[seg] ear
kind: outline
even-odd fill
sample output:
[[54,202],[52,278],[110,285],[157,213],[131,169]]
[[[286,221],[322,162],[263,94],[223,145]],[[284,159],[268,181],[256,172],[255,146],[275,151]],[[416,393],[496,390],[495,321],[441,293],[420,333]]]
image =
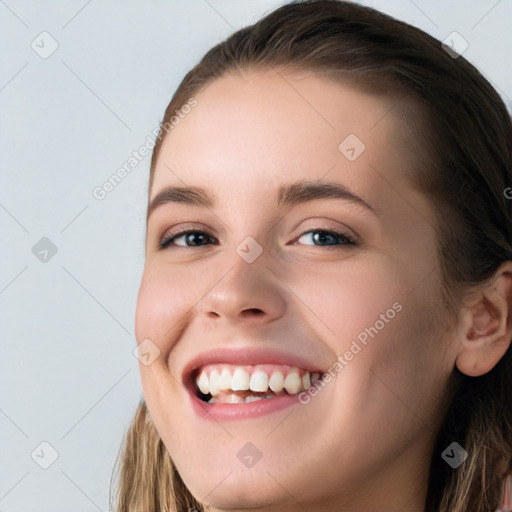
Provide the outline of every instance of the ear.
[[511,344],[512,332],[512,261],[507,261],[500,266],[490,280],[485,284],[474,289],[465,297],[461,311],[458,335],[460,344],[455,363],[457,368],[463,373],[469,376],[480,376],[490,371],[503,356]]

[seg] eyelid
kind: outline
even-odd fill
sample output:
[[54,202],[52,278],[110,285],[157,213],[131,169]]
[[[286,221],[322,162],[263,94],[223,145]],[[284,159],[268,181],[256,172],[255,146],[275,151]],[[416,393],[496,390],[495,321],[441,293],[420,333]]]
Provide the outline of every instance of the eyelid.
[[209,225],[199,221],[188,221],[180,224],[179,221],[176,225],[166,228],[163,233],[159,238],[161,241],[164,237],[169,239],[169,236],[173,236],[181,233],[185,231],[204,231],[209,233],[211,236],[217,236],[212,234],[216,231]]
[[[295,232],[302,223],[313,223],[312,229],[320,229],[321,223],[321,229],[334,230],[338,231],[341,229],[349,235],[356,239],[360,238],[358,232],[354,229],[336,219],[325,216],[302,218],[297,222],[293,224],[290,228],[284,228],[280,227],[281,222],[272,222],[266,233],[275,233],[279,236],[279,232],[288,230]],[[222,225],[220,230],[216,230],[211,225],[200,220],[192,220],[190,221],[185,221],[183,229],[189,229],[193,230],[198,229],[203,229],[210,232],[211,235],[214,232],[220,233],[220,235],[224,235],[225,228],[230,231],[233,231],[221,220]],[[165,229],[160,239],[173,227],[172,226]],[[176,224],[183,224],[178,221],[180,216],[175,216]],[[325,226],[326,222],[333,223],[333,226]],[[167,224],[170,218],[166,218],[165,223]],[[155,229],[159,230],[156,224]],[[289,223],[285,221],[285,226]]]
[[296,238],[309,231],[317,230],[334,231],[351,238],[357,243],[359,242],[360,238],[359,234],[353,229],[337,220],[326,217],[311,217],[305,220],[302,220],[295,224],[291,231],[295,233],[298,232],[300,225],[300,232],[294,237]]

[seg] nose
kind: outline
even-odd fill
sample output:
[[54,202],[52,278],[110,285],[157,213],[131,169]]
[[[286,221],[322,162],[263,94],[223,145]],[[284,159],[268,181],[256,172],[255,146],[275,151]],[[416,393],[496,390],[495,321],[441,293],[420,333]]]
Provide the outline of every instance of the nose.
[[208,320],[223,321],[234,323],[238,322],[262,324],[272,322],[283,316],[286,309],[286,300],[284,286],[275,274],[266,265],[262,255],[251,263],[246,262],[239,255],[235,254],[230,268],[222,274],[203,298],[200,305],[201,313],[206,316]]

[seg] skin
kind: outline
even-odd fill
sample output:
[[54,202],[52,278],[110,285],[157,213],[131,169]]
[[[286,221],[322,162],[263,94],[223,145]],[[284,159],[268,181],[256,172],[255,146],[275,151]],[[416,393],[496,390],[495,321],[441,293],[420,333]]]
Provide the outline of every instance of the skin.
[[[270,511],[378,511],[423,511],[431,452],[442,415],[446,384],[456,364],[462,372],[480,374],[493,367],[507,348],[506,337],[510,332],[506,295],[510,293],[510,266],[502,268],[492,281],[493,299],[484,288],[469,296],[453,329],[447,329],[441,312],[433,207],[408,178],[415,162],[406,142],[403,122],[392,115],[389,101],[310,74],[272,71],[222,76],[196,95],[198,104],[165,138],[156,166],[151,198],[167,185],[207,187],[217,204],[210,208],[178,204],[160,206],[150,216],[147,227],[146,260],[136,307],[136,336],[138,343],[149,337],[161,353],[150,366],[140,365],[143,392],[153,421],[181,476],[193,495],[213,511],[250,509]],[[298,354],[327,369],[349,348],[356,337],[396,303],[403,309],[308,403],[249,420],[219,422],[200,420],[191,407],[181,379],[184,366],[199,353],[212,348],[260,346]],[[326,180],[344,185],[372,206],[376,214],[355,203],[339,199],[317,199],[290,208],[277,208],[274,197],[279,186],[301,180]],[[182,238],[176,241],[180,246],[157,249],[160,241],[179,228],[201,230],[214,237],[216,244]],[[356,134],[367,148],[355,161],[349,161],[337,148],[348,134]],[[248,235],[257,240],[264,252],[252,263],[245,262],[235,250]],[[262,459],[250,469],[241,464],[236,453],[249,441],[261,451]],[[336,238],[316,241],[311,230],[329,228],[356,238],[357,246],[346,246]],[[485,307],[495,307],[499,314],[489,314]]]

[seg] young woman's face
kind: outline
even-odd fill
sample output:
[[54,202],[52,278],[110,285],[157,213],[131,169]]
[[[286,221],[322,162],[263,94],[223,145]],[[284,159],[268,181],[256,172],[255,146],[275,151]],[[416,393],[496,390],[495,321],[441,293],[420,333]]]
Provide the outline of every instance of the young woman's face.
[[[151,416],[183,480],[197,499],[217,510],[245,507],[295,511],[298,502],[309,510],[333,510],[344,505],[354,510],[372,510],[373,504],[386,504],[386,510],[421,510],[433,440],[441,418],[440,403],[457,354],[449,333],[441,328],[439,278],[433,210],[427,199],[413,189],[410,178],[415,171],[415,158],[406,141],[406,127],[390,113],[391,102],[309,74],[262,72],[220,78],[194,97],[198,104],[182,111],[163,144],[155,170],[150,202],[166,188],[178,187],[149,213],[146,258],[136,311],[136,339],[146,351],[140,366],[144,394]],[[328,374],[308,390],[309,379]],[[158,245],[171,239],[164,249]]]

